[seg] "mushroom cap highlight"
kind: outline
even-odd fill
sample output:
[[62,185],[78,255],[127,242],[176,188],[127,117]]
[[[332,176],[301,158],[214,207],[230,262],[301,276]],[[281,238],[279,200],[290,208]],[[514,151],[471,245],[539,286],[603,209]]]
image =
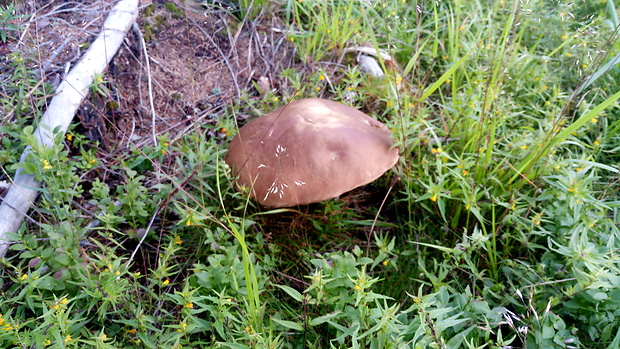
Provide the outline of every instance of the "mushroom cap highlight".
[[230,144],[225,161],[231,168],[236,179],[236,187],[251,189],[251,197],[264,206],[278,208],[313,203],[336,197],[357,187],[370,183],[394,166],[400,156],[390,137],[392,133],[384,124],[356,109],[336,102],[318,98],[311,98],[294,101],[252,121],[241,128]]

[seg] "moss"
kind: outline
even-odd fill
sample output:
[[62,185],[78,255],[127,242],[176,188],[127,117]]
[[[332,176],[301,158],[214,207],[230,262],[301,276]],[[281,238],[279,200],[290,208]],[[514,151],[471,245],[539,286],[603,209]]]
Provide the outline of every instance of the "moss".
[[144,12],[144,16],[147,17],[151,16],[155,11],[156,9],[156,5],[155,3],[151,3],[150,5],[145,8]]
[[184,18],[185,16],[183,11],[177,7],[174,3],[170,2],[166,2],[164,5],[167,10],[171,13],[173,18],[178,18],[176,19]]
[[153,28],[151,24],[149,22],[145,22],[143,26],[144,30],[144,37],[145,41],[150,41],[153,37]]
[[155,17],[155,27],[156,29],[160,29],[166,27],[166,18],[163,16],[159,15]]

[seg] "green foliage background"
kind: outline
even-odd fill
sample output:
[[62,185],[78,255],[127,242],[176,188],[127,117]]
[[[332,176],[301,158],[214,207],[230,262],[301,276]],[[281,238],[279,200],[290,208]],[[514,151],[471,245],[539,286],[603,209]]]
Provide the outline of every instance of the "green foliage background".
[[[206,139],[200,130],[173,142],[162,136],[157,146],[135,149],[116,165],[102,164],[95,147],[82,136],[71,132],[71,140],[60,135],[53,150],[39,147],[32,135],[31,119],[40,116],[43,105],[24,103],[20,98],[38,82],[30,68],[35,65],[16,53],[8,59],[12,72],[0,101],[3,110],[14,110],[16,122],[1,124],[0,166],[10,176],[20,167],[46,182],[35,216],[10,238],[15,242],[0,271],[0,347],[189,348],[618,348],[620,344],[620,288],[618,210],[618,161],[620,118],[618,19],[614,1],[406,1],[300,0],[280,1],[205,2],[207,8],[239,9],[238,19],[249,21],[276,13],[288,27],[286,37],[294,46],[299,60],[313,71],[308,76],[289,69],[281,73],[293,89],[267,93],[259,99],[248,94],[241,102],[263,112],[293,98],[320,96],[355,106],[389,124],[402,157],[392,172],[359,194],[367,205],[356,205],[354,200],[332,200],[298,210],[267,211],[231,189],[230,171],[222,160],[226,149],[216,138]],[[383,78],[368,77],[354,60],[361,46],[385,53],[377,59],[386,74]],[[119,174],[122,183],[116,189],[98,178],[91,183],[86,203],[79,173],[102,167]],[[14,10],[0,10],[0,38],[15,37]],[[235,130],[236,104],[218,127]],[[27,163],[18,164],[19,156],[27,145],[34,149]],[[168,171],[160,171],[164,159],[175,159]],[[95,218],[83,214],[84,205],[93,208]],[[92,93],[106,93],[95,85]]]

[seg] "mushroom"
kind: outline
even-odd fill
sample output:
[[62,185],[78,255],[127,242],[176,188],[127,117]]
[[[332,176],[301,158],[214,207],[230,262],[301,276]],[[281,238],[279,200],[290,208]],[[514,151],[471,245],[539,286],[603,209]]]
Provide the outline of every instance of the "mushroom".
[[384,124],[358,110],[340,103],[318,98],[296,100],[272,112],[251,121],[241,128],[230,144],[225,160],[232,170],[238,189],[249,188],[252,198],[267,207],[287,207],[318,202],[336,197],[355,188],[372,182],[396,164],[399,156],[390,137],[392,133]]

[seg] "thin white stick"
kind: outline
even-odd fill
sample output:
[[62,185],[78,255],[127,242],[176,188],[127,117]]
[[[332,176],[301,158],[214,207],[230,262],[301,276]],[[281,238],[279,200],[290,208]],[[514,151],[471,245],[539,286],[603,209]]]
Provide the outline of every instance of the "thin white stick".
[[[74,116],[77,109],[88,92],[89,86],[93,83],[93,75],[103,73],[111,59],[115,55],[123,41],[127,32],[138,15],[138,0],[121,0],[110,12],[104,23],[102,31],[81,59],[69,73],[66,78],[57,88],[57,94],[52,100],[47,110],[41,119],[34,135],[42,147],[50,147],[54,145],[54,130],[64,134],[68,128]],[[5,256],[9,246],[9,242],[6,236],[7,232],[17,232],[22,223],[25,214],[35,200],[42,183],[35,180],[34,175],[24,174],[20,168],[16,173],[12,186],[0,206],[0,259]],[[30,154],[30,149],[26,149],[22,154],[20,161],[24,162]]]
[[[147,227],[138,244],[135,248],[126,264],[126,270],[130,266],[136,254],[140,248],[149,232],[158,213],[160,209],[156,210],[151,219]],[[157,205],[158,208],[161,201],[161,199]]]
[[155,123],[156,115],[154,104],[152,89],[152,84],[149,57],[144,38],[141,32],[136,23],[133,23],[133,30],[139,38],[145,59],[146,64],[147,76],[147,82],[149,99],[151,111],[152,123],[152,134],[154,145],[156,148],[158,143],[157,143]]

